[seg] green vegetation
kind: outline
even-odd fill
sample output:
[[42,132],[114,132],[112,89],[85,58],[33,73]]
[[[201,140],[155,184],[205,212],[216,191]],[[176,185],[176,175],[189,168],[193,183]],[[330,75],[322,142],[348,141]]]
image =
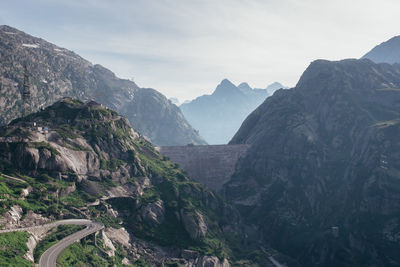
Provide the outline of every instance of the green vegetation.
[[1,135],[5,137],[12,137],[16,136],[20,137],[25,138],[29,137],[29,132],[20,128],[17,128],[13,130],[5,135]]
[[65,147],[71,150],[78,151],[89,151],[89,149],[79,146],[75,144],[74,145],[74,146],[69,145],[67,144],[63,144],[63,147]]
[[34,251],[34,255],[35,263],[38,263],[40,258],[44,251],[45,251],[53,245],[65,237],[85,228],[85,226],[75,225],[61,225],[56,227],[53,232],[48,235],[42,240],[39,242]]
[[[10,176],[18,177],[23,180],[27,181],[27,183],[23,183],[18,181],[7,179],[0,175],[0,199],[2,199],[2,206],[0,206],[0,214],[1,214],[9,210],[13,205],[17,205],[21,207],[23,211],[23,217],[29,210],[47,217],[51,216],[58,217],[61,211],[68,217],[77,217],[82,215],[76,211],[76,207],[82,206],[89,202],[95,201],[96,197],[88,194],[77,184],[77,191],[66,197],[58,199],[57,191],[72,185],[72,182],[54,178],[45,173],[40,173],[34,178],[20,174],[18,170],[5,168],[0,166],[0,172],[5,172],[6,169]],[[23,198],[20,195],[23,189],[29,186],[32,190],[27,197]]]
[[[115,198],[108,201],[114,208],[121,211],[128,217],[124,220],[127,228],[131,230],[137,237],[157,243],[164,246],[169,246],[189,249],[197,251],[204,255],[215,255],[222,259],[228,257],[234,260],[235,254],[230,247],[237,248],[238,251],[243,250],[239,244],[235,246],[234,242],[240,242],[232,238],[228,241],[222,234],[215,230],[218,223],[228,223],[221,220],[220,210],[211,208],[207,203],[209,197],[212,201],[216,201],[215,206],[220,204],[222,200],[197,183],[190,181],[179,167],[178,169],[176,164],[159,155],[149,143],[143,140],[138,140],[134,144],[141,162],[145,167],[149,173],[155,177],[161,177],[160,181],[150,188],[147,188],[144,192],[138,199],[126,198]],[[205,238],[195,241],[190,238],[181,221],[177,217],[181,210],[191,214],[198,210],[203,215],[209,227],[208,235]],[[163,199],[165,207],[165,217],[162,225],[156,226],[138,221],[136,218],[139,214],[140,210],[144,205],[157,201],[159,199]]]
[[[59,102],[54,105],[47,108],[39,114],[41,118],[45,119],[43,120],[48,120],[52,118],[63,118],[61,119],[72,121],[77,117],[81,110],[80,108],[83,103],[77,100],[69,98],[64,98],[63,100]],[[35,116],[37,114],[32,114],[26,118],[29,120],[31,116]]]
[[[57,261],[57,266],[63,267],[70,266],[80,266],[95,267],[99,266],[110,267],[119,267],[128,266],[123,264],[122,263],[123,258],[130,258],[126,251],[122,247],[120,244],[115,244],[116,251],[115,252],[115,256],[110,257],[104,252],[108,250],[104,248],[101,243],[102,239],[97,238],[97,245],[94,244],[93,238],[87,238],[80,241],[79,243],[75,243],[63,251]],[[129,266],[140,267],[149,267],[154,266],[141,259],[138,260],[130,259],[133,265],[129,265]],[[177,265],[170,265],[166,264],[162,267],[173,266]]]
[[69,195],[65,197],[60,199],[60,200],[64,205],[74,207],[76,208],[85,206],[86,204],[87,203],[94,202],[98,196],[94,196],[87,193],[85,191],[78,187],[78,189],[76,191]]
[[[0,177],[0,195],[3,200],[0,212],[8,211],[12,205],[19,205],[23,210],[23,215],[31,211],[53,219],[85,217],[104,223],[106,227],[125,228],[139,238],[167,247],[190,249],[198,252],[202,255],[211,255],[235,261],[247,253],[243,248],[239,237],[229,236],[221,231],[222,227],[231,223],[222,214],[229,213],[230,207],[219,197],[199,184],[188,179],[187,174],[175,163],[160,155],[149,142],[142,138],[133,139],[130,134],[132,130],[126,120],[118,116],[115,112],[91,105],[78,108],[80,104],[62,101],[40,113],[34,119],[48,117],[49,125],[54,117],[52,128],[63,140],[56,141],[61,145],[70,149],[83,150],[67,140],[82,136],[91,146],[100,168],[109,172],[102,171],[100,176],[91,176],[81,183],[75,173],[61,173],[63,180],[59,178],[57,171],[40,169],[32,171],[28,165],[25,170],[0,161],[0,171],[25,180],[28,184],[5,180]],[[65,251],[59,259],[60,266],[122,266],[122,257],[129,257],[122,247],[117,247],[116,256],[110,258],[104,252],[105,248],[100,241],[95,245],[91,239],[87,238],[78,244],[73,245]],[[89,207],[88,203],[95,202],[101,195],[112,187],[119,186],[118,178],[113,180],[114,172],[126,165],[130,165],[128,169],[133,175],[122,179],[125,185],[140,186],[144,177],[151,178],[151,183],[142,194],[124,198],[114,198]],[[137,219],[142,216],[143,207],[160,199],[163,201],[164,219],[160,225],[148,223]],[[207,236],[192,240],[183,223],[182,214],[196,221],[200,213],[207,225]],[[35,260],[39,259],[42,252],[59,240],[76,230],[68,227],[60,227],[41,242],[35,251]],[[0,153],[14,150],[21,145],[30,146],[42,150],[46,149],[54,155],[60,155],[58,151],[47,142],[38,142],[27,144],[21,143],[4,146],[0,145]],[[71,184],[76,183],[76,191],[62,198],[60,192]],[[29,185],[31,186],[29,195],[23,199],[20,192]],[[121,212],[119,217],[115,218],[109,208],[109,204]],[[147,262],[130,260],[136,266],[149,266]],[[172,262],[165,266],[179,266]]]
[[[100,266],[109,267],[116,266],[118,267],[127,266],[122,264],[122,259],[127,256],[120,246],[116,246],[115,257],[110,257],[104,253],[105,249],[100,249],[102,240],[98,238],[95,246],[93,238],[87,238],[82,240],[78,243],[75,243],[63,251],[57,261],[57,266],[63,267],[66,266],[85,266],[89,267],[91,266],[96,267]],[[146,265],[133,265],[136,266],[148,266]]]
[[91,266],[95,267],[100,266],[113,266],[112,262],[113,261],[109,262],[98,254],[102,253],[94,246],[92,245],[83,245],[79,243],[75,243],[63,251],[57,261],[57,265],[61,267],[72,266],[87,266],[87,267]]
[[109,160],[103,159],[105,158],[100,158],[100,169],[102,169],[112,171],[116,171],[119,167],[125,163],[125,161],[118,159],[113,158]]
[[71,138],[69,139],[74,139],[79,137],[79,135],[75,134],[70,125],[62,125],[56,128],[56,132],[64,139]]
[[40,210],[40,206],[37,201],[31,202],[21,199],[20,195],[22,191],[22,189],[27,188],[27,184],[18,181],[7,179],[0,175],[0,199],[2,199],[2,207],[0,207],[0,214],[1,214],[9,210],[10,207],[14,205],[18,205],[22,207],[23,210]]
[[40,150],[45,149],[49,150],[53,155],[60,155],[60,152],[50,145],[49,143],[43,141],[41,142],[35,142],[29,143],[29,145]]
[[0,266],[22,266],[20,267],[27,266],[34,266],[30,262],[23,258],[28,250],[26,243],[30,235],[26,232],[11,232],[7,233],[0,234]]

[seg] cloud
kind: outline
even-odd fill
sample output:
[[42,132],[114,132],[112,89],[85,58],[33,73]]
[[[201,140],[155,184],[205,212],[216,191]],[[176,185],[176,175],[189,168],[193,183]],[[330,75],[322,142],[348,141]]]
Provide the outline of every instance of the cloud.
[[291,86],[295,85],[301,74],[311,61],[320,58],[335,60],[350,57],[360,57],[375,45],[399,33],[400,17],[396,14],[400,7],[398,0],[373,1],[369,0],[344,1],[308,0],[297,1],[291,0],[274,1],[270,0],[213,0],[160,0],[156,1],[134,0],[72,0],[66,1],[42,0],[33,1],[23,0],[3,0],[0,4],[0,15],[6,23],[75,51],[95,63],[100,63],[125,78],[135,77],[140,86],[156,88],[168,96],[177,96],[182,100],[211,92],[222,78],[228,78],[237,83],[245,81],[256,87],[264,87],[275,80]]

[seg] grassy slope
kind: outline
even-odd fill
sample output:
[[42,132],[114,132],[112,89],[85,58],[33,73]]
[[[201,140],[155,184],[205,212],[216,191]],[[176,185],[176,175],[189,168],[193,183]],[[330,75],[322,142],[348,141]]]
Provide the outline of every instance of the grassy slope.
[[26,232],[12,232],[10,233],[6,233],[0,234],[0,266],[11,266],[16,267],[29,266],[33,266],[33,264],[25,259],[23,257],[28,250],[26,243],[30,235]]

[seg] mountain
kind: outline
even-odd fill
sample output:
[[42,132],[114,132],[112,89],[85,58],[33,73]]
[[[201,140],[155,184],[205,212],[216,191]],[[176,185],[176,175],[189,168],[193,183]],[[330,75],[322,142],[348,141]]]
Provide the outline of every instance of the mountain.
[[[0,212],[0,222],[5,229],[42,224],[46,222],[68,218],[84,218],[103,223],[106,227],[95,242],[91,239],[73,245],[60,255],[61,266],[119,266],[123,264],[131,266],[199,266],[228,267],[236,262],[251,264],[258,252],[251,252],[243,242],[241,219],[237,211],[220,197],[206,188],[190,180],[182,170],[157,152],[151,144],[130,127],[128,120],[109,109],[95,102],[84,103],[70,98],[65,98],[43,110],[12,121],[9,125],[0,128],[0,193],[2,201]],[[20,261],[27,262],[21,257],[30,249],[32,256],[41,254],[36,249],[58,240],[60,235],[55,230],[21,234],[18,240],[23,244],[13,250],[20,255],[0,253],[1,263],[14,262],[18,256]],[[9,249],[17,237],[6,239],[0,234],[0,245]],[[27,263],[19,266],[31,266]],[[263,267],[262,260],[257,260]]]
[[289,88],[285,86],[278,82],[275,82],[271,84],[266,87],[265,90],[267,90],[267,91],[269,95],[273,95],[275,91],[279,90],[280,89],[287,89]]
[[400,65],[376,64],[367,59],[357,60],[350,59],[336,62],[318,60],[312,63],[303,74],[295,88],[288,90],[279,90],[248,116],[230,143],[235,144],[252,144],[247,153],[238,163],[235,174],[225,188],[226,197],[235,202],[247,224],[256,226],[265,246],[271,246],[294,260],[288,266],[387,266],[396,266],[400,265],[400,162]]
[[400,36],[395,36],[389,40],[378,45],[362,57],[362,58],[366,58],[371,60],[375,62],[376,63],[390,63],[388,64],[400,63]]
[[182,104],[180,107],[185,117],[193,127],[199,131],[200,135],[204,137],[207,142],[211,144],[226,144],[232,137],[248,114],[264,101],[268,94],[266,90],[253,90],[246,82],[236,86],[225,78],[216,88],[214,92],[210,95],[203,95],[186,104]]
[[177,106],[181,105],[180,104],[179,99],[172,97],[174,98],[170,98],[168,99],[172,102],[171,103]]
[[[29,35],[8,26],[0,26],[0,53],[1,57],[0,68],[0,124],[5,124],[11,120],[20,116],[25,112],[28,113],[49,105],[66,96],[78,98],[84,101],[94,99],[119,112],[127,117],[134,128],[156,145],[184,145],[189,143],[200,144],[205,144],[204,140],[198,135],[185,119],[178,108],[168,101],[166,97],[155,90],[139,88],[134,82],[118,78],[109,70],[99,65],[94,65],[73,52]],[[24,81],[25,66],[29,74],[31,93],[31,101],[30,105],[23,104],[21,93]]]

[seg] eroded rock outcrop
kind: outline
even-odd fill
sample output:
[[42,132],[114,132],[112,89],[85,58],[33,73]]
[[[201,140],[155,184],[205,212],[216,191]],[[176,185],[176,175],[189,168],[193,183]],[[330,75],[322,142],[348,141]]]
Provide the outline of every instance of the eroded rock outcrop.
[[164,220],[165,213],[164,204],[162,200],[158,200],[158,201],[151,203],[148,204],[141,209],[141,216],[143,220],[147,223],[148,223],[156,225],[160,225]]
[[222,261],[221,261],[216,257],[204,256],[200,258],[199,258],[197,263],[196,266],[197,267],[229,267],[231,266],[228,261],[229,260],[225,259]]
[[207,227],[206,223],[202,214],[197,211],[191,211],[181,210],[180,215],[181,219],[186,230],[189,234],[190,236],[193,240],[197,240],[202,238],[206,236],[207,232]]

